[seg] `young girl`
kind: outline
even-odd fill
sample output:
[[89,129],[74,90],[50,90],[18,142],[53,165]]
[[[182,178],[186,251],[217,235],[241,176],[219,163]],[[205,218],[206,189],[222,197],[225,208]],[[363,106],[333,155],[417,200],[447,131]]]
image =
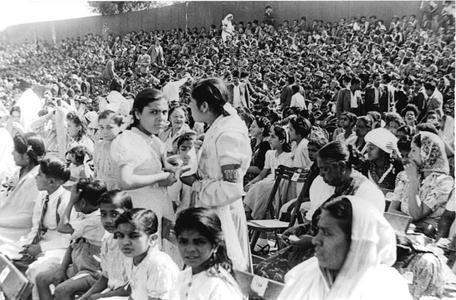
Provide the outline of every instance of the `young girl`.
[[131,268],[129,278],[129,285],[131,290],[130,299],[134,300],[153,299],[171,299],[171,292],[176,283],[179,270],[169,255],[159,250],[158,223],[157,216],[151,210],[138,208],[125,212],[115,221],[116,229],[114,236],[117,240],[121,252],[128,258],[128,262],[131,262]]
[[67,137],[68,135],[67,144],[67,149],[71,149],[76,146],[80,145],[85,146],[90,154],[93,154],[94,146],[93,142],[86,133],[87,127],[85,121],[74,112],[69,112],[66,117],[67,125]]
[[[191,169],[186,173],[192,174],[196,171],[197,167],[197,160],[196,153],[194,145],[196,138],[196,134],[192,132],[189,132],[184,134],[177,138],[176,143],[178,154],[169,158],[175,161],[175,163],[180,163],[184,166]],[[179,177],[176,183],[168,188],[168,193],[173,201],[175,211],[179,212],[189,207],[191,203],[191,187],[182,184],[182,183]]]
[[88,164],[92,157],[91,155],[85,147],[80,145],[72,148],[66,153],[66,157],[71,174],[70,181],[75,183],[81,178],[88,178],[92,176],[92,172]]
[[[293,167],[296,167],[305,169],[309,169],[312,163],[309,157],[308,144],[308,137],[312,130],[312,126],[309,120],[305,118],[301,117],[291,118],[289,121],[288,126],[290,141],[295,142],[294,146],[292,150],[293,155],[293,159],[292,163]],[[289,189],[287,197],[286,195],[286,200],[296,198],[299,194],[303,186],[303,183],[295,184],[297,183],[291,183]]]
[[266,155],[264,168],[259,175],[247,184],[245,188],[247,194],[244,201],[248,215],[250,212],[252,219],[261,219],[265,217],[267,206],[267,201],[271,192],[275,179],[275,171],[279,165],[291,166],[292,162],[292,155],[290,147],[286,130],[283,128],[275,125],[270,132],[269,141],[272,150],[267,151]]
[[176,221],[175,230],[178,242],[179,251],[187,267],[186,269],[179,274],[178,284],[176,290],[180,294],[174,298],[184,300],[188,299],[195,300],[230,300],[243,299],[241,292],[233,276],[232,265],[231,261],[228,257],[222,230],[220,220],[216,213],[209,209],[205,208],[191,208],[182,211]]
[[128,210],[132,210],[132,204],[131,197],[119,190],[113,190],[105,193],[101,196],[100,203],[100,212],[101,222],[106,232],[102,240],[101,250],[100,254],[102,274],[98,281],[79,299],[82,300],[104,298],[108,297],[112,300],[114,296],[128,296],[128,292],[124,288],[128,281],[128,275],[127,270],[131,270],[131,266],[127,265],[125,256],[123,255],[114,239],[115,222],[121,214]]
[[101,140],[95,144],[94,156],[95,178],[102,180],[106,183],[108,190],[118,188],[119,178],[119,170],[117,165],[110,154],[111,146],[112,141],[120,134],[122,126],[124,123],[123,117],[111,110],[105,110],[99,114],[98,119],[99,136]]

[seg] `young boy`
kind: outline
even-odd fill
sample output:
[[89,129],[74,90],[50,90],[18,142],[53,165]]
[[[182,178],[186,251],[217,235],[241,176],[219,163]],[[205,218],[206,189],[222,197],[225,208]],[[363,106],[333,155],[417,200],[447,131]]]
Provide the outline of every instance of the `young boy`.
[[[100,221],[99,201],[101,196],[106,190],[105,186],[100,180],[80,179],[71,192],[71,197],[64,215],[59,224],[58,231],[64,233],[71,234],[71,244],[68,248],[61,264],[57,270],[46,271],[37,275],[36,282],[40,300],[48,300],[57,299],[61,300],[72,299],[78,294],[86,292],[98,279],[100,267],[99,260],[101,241],[104,234],[104,230]],[[50,283],[55,285],[54,298],[52,295],[49,287]],[[75,218],[70,218],[73,207],[78,214]]]
[[[70,177],[70,172],[66,167],[64,163],[58,159],[51,159],[47,158],[40,162],[40,168],[36,178],[37,189],[44,192],[44,198],[35,204],[33,216],[33,226],[31,232],[23,240],[25,245],[20,253],[24,254],[23,258],[14,262],[19,269],[27,269],[26,274],[31,282],[35,284],[35,278],[37,274],[44,271],[51,270],[58,266],[63,258],[66,250],[70,243],[71,237],[68,233],[62,233],[57,230],[59,222],[63,217],[67,206],[70,200],[70,192],[61,187]],[[37,298],[37,292],[34,287],[33,294]]]
[[106,231],[102,241],[101,251],[100,255],[102,272],[101,276],[95,284],[83,295],[78,299],[83,300],[115,297],[115,299],[120,299],[124,296],[128,298],[130,290],[125,288],[128,282],[129,271],[133,268],[119,248],[117,242],[114,238],[115,222],[122,213],[132,209],[132,204],[131,197],[119,190],[113,190],[107,192],[102,195],[100,202],[101,223]]

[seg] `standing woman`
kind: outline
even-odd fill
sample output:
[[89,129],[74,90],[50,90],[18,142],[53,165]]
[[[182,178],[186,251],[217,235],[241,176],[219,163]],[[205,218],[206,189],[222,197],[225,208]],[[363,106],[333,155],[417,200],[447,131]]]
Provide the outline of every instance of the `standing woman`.
[[234,26],[232,25],[233,15],[234,14],[228,14],[222,21],[222,41],[225,42],[226,42],[228,37],[232,38],[232,37],[234,33]]
[[16,135],[13,140],[14,144],[13,156],[15,163],[20,169],[15,179],[9,182],[5,190],[1,191],[0,198],[0,246],[6,242],[17,243],[22,236],[26,236],[30,231],[32,227],[32,219],[35,202],[41,197],[36,185],[35,178],[38,173],[39,167],[39,161],[45,154],[45,149],[44,142],[36,135],[32,133],[28,133],[23,135]]
[[[158,90],[147,88],[138,93],[133,103],[133,117],[134,121],[130,129],[125,131],[113,140],[111,147],[111,156],[119,167],[119,187],[124,190],[132,197],[133,207],[150,209],[156,214],[161,228],[162,216],[172,222],[174,217],[171,200],[169,199],[166,187],[172,185],[176,180],[173,172],[164,171],[166,151],[165,146],[157,136],[166,124],[168,113],[168,103],[164,96]],[[166,249],[162,250],[170,254]]]
[[220,218],[227,245],[228,255],[232,261],[235,269],[246,270],[249,265],[249,250],[246,218],[242,202],[243,188],[243,178],[249,166],[252,154],[247,127],[237,114],[235,110],[228,102],[228,91],[225,84],[219,79],[212,78],[202,80],[195,84],[191,94],[192,98],[190,103],[193,119],[198,122],[205,122],[209,128],[205,134],[205,138],[198,155],[198,169],[196,174],[181,178],[185,184],[191,185],[196,194],[196,207],[213,207]]

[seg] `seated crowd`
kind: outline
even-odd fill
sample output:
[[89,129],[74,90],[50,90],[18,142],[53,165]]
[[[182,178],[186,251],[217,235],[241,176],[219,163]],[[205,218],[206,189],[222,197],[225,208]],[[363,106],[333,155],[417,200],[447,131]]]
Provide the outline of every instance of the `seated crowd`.
[[[415,299],[447,296],[456,284],[456,199],[454,195],[454,87],[455,83],[454,16],[448,13],[453,4],[445,2],[442,11],[425,11],[421,21],[414,16],[394,17],[388,27],[374,16],[332,23],[315,20],[308,25],[305,17],[276,26],[268,6],[264,20],[231,25],[234,16],[228,15],[221,28],[136,32],[118,36],[87,35],[51,43],[45,41],[3,46],[0,50],[0,182],[0,252],[8,256],[33,284],[32,299],[244,299],[234,271],[250,272],[285,284],[278,299]],[[277,217],[284,221],[294,220],[274,245],[270,235],[262,233],[253,247],[249,246],[248,221]],[[271,204],[271,196],[279,166],[297,168],[306,173],[305,182],[282,182]],[[411,220],[406,230],[396,230],[385,218],[384,213]],[[264,258],[253,264],[251,254]]]

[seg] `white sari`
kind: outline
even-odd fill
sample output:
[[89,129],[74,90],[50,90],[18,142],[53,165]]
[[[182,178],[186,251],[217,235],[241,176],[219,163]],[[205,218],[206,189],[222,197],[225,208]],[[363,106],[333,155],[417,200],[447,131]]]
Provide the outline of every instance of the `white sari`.
[[379,300],[388,299],[407,300],[411,298],[405,279],[391,266],[396,261],[396,242],[394,230],[382,214],[365,200],[352,196],[342,196],[349,199],[352,206],[353,216],[350,248],[344,263],[335,280],[328,276],[328,271],[320,267],[316,257],[306,260],[288,272],[285,277],[285,286],[278,299],[283,300],[317,300],[321,299],[330,300],[360,299]]

